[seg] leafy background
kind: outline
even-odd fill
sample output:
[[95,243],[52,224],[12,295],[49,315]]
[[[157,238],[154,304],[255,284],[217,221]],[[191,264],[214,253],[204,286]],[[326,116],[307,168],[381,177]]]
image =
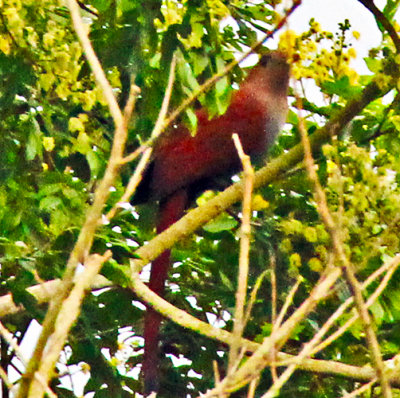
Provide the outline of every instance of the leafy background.
[[[55,1],[2,0],[0,26],[0,294],[12,293],[15,302],[24,306],[25,310],[2,321],[20,342],[32,319],[42,322],[46,307],[38,304],[26,288],[38,282],[60,278],[108,159],[114,127],[101,90],[97,87],[72,28],[67,8]],[[152,0],[93,0],[80,3],[90,38],[121,106],[126,102],[132,77],[142,91],[129,127],[128,152],[148,138],[160,110],[173,54],[177,55],[177,69],[170,109],[174,108],[242,51],[256,43],[260,33],[274,28],[278,20],[277,1],[211,0],[164,1]],[[347,256],[356,267],[361,281],[399,252],[399,180],[400,114],[396,87],[388,95],[369,104],[336,139],[332,139],[316,156],[319,177],[343,240]],[[54,377],[51,387],[59,397],[75,397],[75,393],[58,382],[75,364],[89,377],[84,392],[94,392],[94,397],[124,397],[141,390],[137,375],[142,356],[143,309],[123,278],[135,248],[154,237],[155,204],[126,209],[97,231],[93,251],[101,253],[110,248],[114,257],[101,271],[115,286],[87,296],[66,346],[64,360],[67,366]],[[306,172],[300,165],[275,182],[261,189],[255,197],[249,290],[263,277],[244,336],[259,341],[271,333],[271,258],[276,262],[279,309],[297,278],[303,279],[292,306],[302,303],[332,257],[330,237],[319,217]],[[381,42],[365,59],[370,74],[360,76],[351,66],[357,55],[353,44],[360,38],[349,20],[342,21],[334,32],[323,31],[311,14],[308,31],[298,34],[286,28],[280,35],[279,46],[290,54],[293,77],[303,85],[312,81],[324,97],[315,103],[303,90],[306,130],[311,135],[375,77],[382,88],[391,81],[400,59],[385,31]],[[212,315],[230,330],[236,287],[240,209],[239,204],[210,223],[173,250],[174,265],[168,285],[167,300],[203,320],[210,320]],[[213,360],[217,362],[223,376],[227,358],[225,346],[168,322],[162,332],[163,353],[170,354],[162,361],[163,379],[159,396],[194,397],[214,386]],[[384,360],[399,353],[400,287],[396,273],[371,309]],[[353,378],[299,371],[280,392],[281,397],[336,397],[359,386]],[[316,357],[361,366],[370,362],[362,324],[357,322]],[[311,338],[338,305],[352,294],[343,281],[298,328],[283,350],[294,354]],[[244,71],[238,67],[197,99],[213,116],[223,113],[228,105],[233,83],[240,83]],[[277,157],[300,141],[297,110],[292,105],[287,125],[268,156]],[[135,165],[129,164],[123,170],[108,203],[108,209],[119,200]],[[7,371],[15,355],[1,339],[1,366]],[[393,19],[399,1],[386,1],[384,13],[398,32],[400,28]],[[194,108],[189,106],[179,120],[195,130]],[[264,371],[256,397],[271,383],[271,372]],[[2,383],[2,397],[10,397],[8,387]],[[170,356],[189,359],[175,365]],[[197,202],[205,201],[213,192],[206,192]],[[364,396],[379,396],[379,388]],[[339,321],[339,326],[350,316],[348,312]],[[243,389],[231,396],[243,397]]]

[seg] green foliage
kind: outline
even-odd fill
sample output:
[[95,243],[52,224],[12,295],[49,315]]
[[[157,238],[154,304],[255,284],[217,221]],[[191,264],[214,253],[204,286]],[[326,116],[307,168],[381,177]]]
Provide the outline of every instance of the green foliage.
[[[26,331],[27,318],[42,321],[45,310],[26,289],[40,281],[60,278],[110,154],[114,126],[104,99],[95,81],[73,30],[67,9],[56,1],[0,0],[0,195],[0,293],[12,293],[15,302],[26,307],[25,317],[7,317],[7,326],[20,338]],[[166,0],[94,0],[81,2],[86,29],[121,107],[126,105],[131,79],[142,89],[129,129],[129,152],[149,136],[160,109],[168,79],[171,57],[176,54],[177,66],[170,109],[174,109],[214,74],[221,73],[238,52],[255,44],[260,34],[274,28],[278,17],[275,7],[278,1]],[[395,89],[384,99],[377,99],[360,112],[345,131],[315,154],[317,171],[347,255],[362,281],[399,252],[400,176],[400,118],[399,95]],[[67,365],[78,365],[91,376],[84,390],[98,397],[125,397],[142,390],[136,373],[142,360],[143,309],[132,292],[126,288],[129,284],[129,261],[136,248],[154,237],[155,204],[133,207],[128,205],[97,232],[92,252],[102,253],[111,249],[113,259],[104,265],[102,272],[115,286],[89,294],[69,338]],[[320,219],[307,175],[300,166],[259,191],[262,196],[253,213],[250,261],[249,294],[262,279],[244,335],[258,342],[271,333],[271,262],[276,261],[278,310],[282,307],[297,277],[303,279],[289,312],[302,303],[332,259],[331,237]],[[311,15],[309,29],[300,35],[288,30],[281,35],[279,47],[289,53],[294,77],[303,81],[312,79],[325,98],[324,104],[304,98],[305,126],[310,136],[374,78],[380,87],[387,87],[400,60],[386,34],[380,47],[371,50],[365,61],[373,76],[358,76],[350,61],[357,56],[352,46],[359,34],[351,30],[351,21],[343,21],[335,32],[325,32]],[[173,250],[174,264],[165,296],[170,302],[202,320],[217,319],[230,331],[235,302],[241,208],[237,205],[210,222]],[[212,361],[216,361],[222,375],[226,370],[227,347],[167,321],[162,331],[163,359],[160,397],[196,396],[214,386],[215,377]],[[385,360],[399,353],[400,288],[398,270],[379,299],[370,309]],[[335,397],[356,388],[355,380],[300,371],[280,391],[280,396]],[[325,301],[298,326],[283,350],[295,355],[352,292],[342,281]],[[362,367],[371,360],[365,345],[363,324],[357,322],[318,356]],[[242,80],[244,71],[237,67],[217,82],[213,88],[197,97],[200,105],[206,108],[211,118],[226,112],[234,84]],[[275,158],[300,142],[298,112],[292,107],[287,126],[268,155]],[[118,203],[133,168],[126,165],[111,194],[105,212]],[[196,134],[195,104],[185,110],[181,120]],[[256,396],[261,396],[272,381],[268,370],[262,374]],[[392,21],[400,2],[388,0],[383,13]],[[59,384],[58,375],[51,386],[59,397],[76,396]],[[184,357],[190,361],[176,366],[172,357]],[[342,326],[353,314],[348,311],[337,322]],[[374,281],[364,293],[369,295],[379,284]]]

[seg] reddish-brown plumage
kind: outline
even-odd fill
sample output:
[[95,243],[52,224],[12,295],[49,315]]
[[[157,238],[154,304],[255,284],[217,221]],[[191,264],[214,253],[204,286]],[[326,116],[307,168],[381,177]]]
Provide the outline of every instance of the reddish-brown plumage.
[[[142,372],[144,376],[145,393],[148,394],[153,391],[158,391],[158,380],[159,352],[158,348],[159,338],[159,331],[162,318],[160,314],[153,310],[152,308],[148,308],[145,318],[144,331],[145,351],[142,368]],[[166,229],[181,217],[185,208],[187,200],[187,193],[185,189],[180,189],[169,196],[167,200],[163,201],[160,205],[160,213],[157,228],[157,234]],[[149,288],[161,296],[163,295],[165,283],[167,276],[170,263],[170,251],[166,250],[152,263],[151,277],[149,283]]]
[[[219,117],[209,120],[206,110],[197,111],[198,125],[196,135],[192,137],[186,127],[179,125],[166,133],[155,148],[152,166],[141,186],[148,189],[147,195],[151,200],[161,200],[159,232],[167,228],[182,216],[187,201],[187,189],[199,182],[222,174],[233,173],[239,169],[240,163],[232,139],[232,133],[238,133],[245,152],[252,156],[263,154],[274,139],[285,120],[287,112],[287,91],[289,75],[289,67],[283,55],[277,51],[263,56],[258,64],[251,70],[238,91],[234,93],[231,103],[226,113]],[[158,390],[158,335],[161,317],[153,311],[149,309],[145,322],[145,356],[143,366],[146,393]],[[162,295],[169,265],[169,252],[167,251],[153,262],[149,287],[158,294]]]

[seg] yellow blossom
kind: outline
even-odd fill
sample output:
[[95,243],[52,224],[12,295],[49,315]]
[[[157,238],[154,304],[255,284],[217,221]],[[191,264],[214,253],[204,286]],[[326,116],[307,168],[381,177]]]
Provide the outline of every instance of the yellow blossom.
[[348,52],[348,56],[351,58],[356,58],[357,55],[356,50],[352,47],[350,48],[349,48]]
[[260,211],[265,209],[269,207],[269,202],[264,199],[260,194],[254,194],[252,198],[252,209],[256,211]]
[[321,262],[318,258],[317,258],[314,257],[309,260],[308,264],[311,270],[315,272],[320,272],[323,270],[323,266]]
[[293,253],[289,258],[290,268],[296,268],[298,269],[301,265],[301,258],[299,254],[297,253]]
[[54,137],[43,137],[43,145],[44,149],[48,152],[50,152],[54,149],[55,145]]
[[283,50],[284,52],[288,54],[289,58],[293,53],[295,48],[296,48],[297,34],[292,30],[287,30],[280,36],[279,45],[279,49]]
[[224,18],[229,16],[230,14],[229,10],[221,0],[207,0],[207,4],[209,8],[212,13],[220,18]]
[[7,55],[10,53],[10,48],[11,48],[10,44],[10,40],[6,37],[4,36],[0,36],[0,51]]

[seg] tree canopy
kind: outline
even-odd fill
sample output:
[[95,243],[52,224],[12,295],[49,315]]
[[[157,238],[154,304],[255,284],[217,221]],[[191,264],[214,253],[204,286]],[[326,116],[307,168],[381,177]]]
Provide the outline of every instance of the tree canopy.
[[[372,0],[358,0],[374,17],[383,38],[364,60],[369,72],[361,76],[352,64],[358,56],[353,44],[360,38],[349,17],[332,32],[323,30],[315,16],[309,15],[309,29],[298,34],[287,26],[293,13],[302,13],[302,1],[202,0],[65,0],[0,0],[0,315],[2,397],[77,397],[141,397],[142,385],[139,374],[143,356],[143,319],[147,303],[163,314],[160,397],[391,397],[400,396],[399,362],[400,288],[399,279],[400,247],[400,114],[399,101],[400,27],[395,18],[399,0],[386,0],[379,10]],[[225,191],[207,190],[195,199],[186,215],[166,232],[156,235],[157,203],[134,205],[130,201],[159,136],[175,124],[184,123],[196,135],[196,108],[205,107],[211,118],[225,113],[233,93],[248,72],[238,61],[254,53],[261,54],[276,45],[289,59],[292,77],[287,123],[265,159],[255,166],[254,182],[250,170],[227,181]],[[164,300],[150,292],[139,272],[167,248],[172,248],[173,262]],[[238,275],[249,261],[244,297],[239,288]],[[33,324],[41,336],[31,344],[34,353],[19,346],[31,338]],[[242,206],[243,196],[252,195],[251,205]],[[248,256],[242,246],[251,245]],[[255,190],[245,188],[253,182]]]

